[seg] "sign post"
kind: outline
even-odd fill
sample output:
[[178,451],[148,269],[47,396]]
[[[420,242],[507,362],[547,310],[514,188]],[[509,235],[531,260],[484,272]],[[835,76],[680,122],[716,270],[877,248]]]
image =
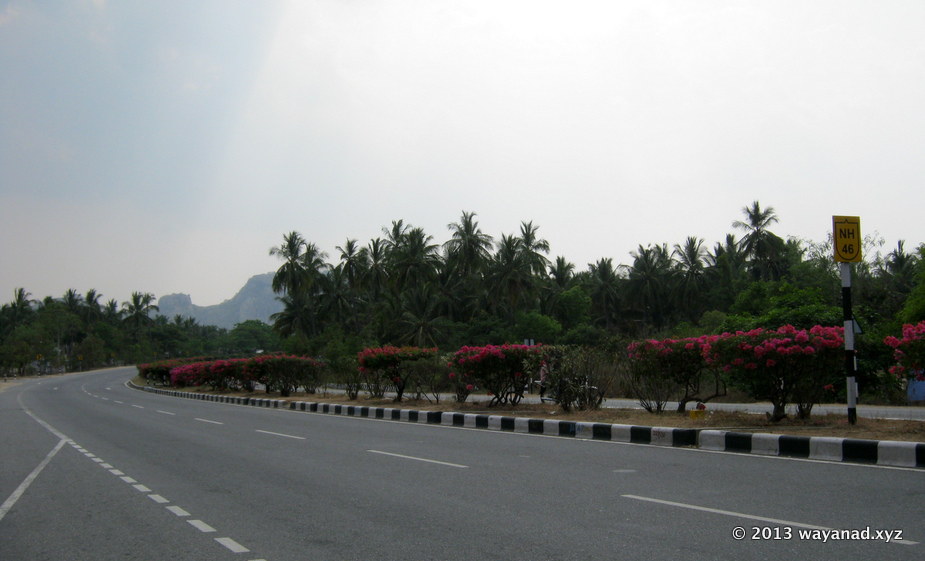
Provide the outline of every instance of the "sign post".
[[851,297],[851,263],[861,262],[861,249],[860,218],[852,216],[833,216],[833,235],[835,259],[839,265],[842,288],[845,352],[845,372],[847,381],[848,418],[849,424],[854,425],[857,421],[856,359],[854,345],[854,337],[855,333]]

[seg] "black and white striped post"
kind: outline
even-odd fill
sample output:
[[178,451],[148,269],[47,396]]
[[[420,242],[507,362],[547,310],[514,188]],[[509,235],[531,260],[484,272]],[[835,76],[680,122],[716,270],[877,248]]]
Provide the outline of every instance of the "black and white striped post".
[[851,296],[851,263],[860,262],[861,258],[861,248],[860,221],[859,217],[847,216],[833,216],[833,237],[835,258],[839,265],[841,279],[844,328],[845,354],[845,367],[848,407],[848,418],[849,424],[854,425],[857,421],[856,355],[854,345],[854,335],[855,335]]

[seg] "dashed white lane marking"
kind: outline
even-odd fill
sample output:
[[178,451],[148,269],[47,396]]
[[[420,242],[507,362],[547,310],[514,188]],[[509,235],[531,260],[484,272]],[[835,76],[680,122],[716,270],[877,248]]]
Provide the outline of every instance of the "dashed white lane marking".
[[234,553],[240,553],[249,552],[250,550],[236,542],[236,541],[232,539],[227,537],[222,538],[215,538],[215,542],[216,541]]
[[170,506],[165,508],[174,514],[179,517],[183,517],[190,516],[190,513],[186,511],[182,508],[174,505],[175,506]]
[[124,404],[124,402],[118,400],[114,400],[115,403],[120,404]]
[[306,438],[304,437],[297,436],[274,432],[261,430],[257,429],[256,432],[272,435],[289,438],[294,439],[306,440]]
[[[0,521],[6,515],[26,489],[65,444],[69,444],[76,450],[114,475],[119,476],[121,480],[132,485],[138,491],[146,494],[154,502],[163,505],[171,502],[161,495],[153,493],[151,489],[119,470],[84,448],[53,427],[37,417],[23,405],[24,411],[45,428],[60,438],[58,444],[0,507]],[[233,553],[243,553],[251,551],[230,537],[215,538],[215,541]],[[186,520],[190,525],[204,533],[213,533],[218,531],[202,520]],[[189,517],[190,513],[177,505],[169,505],[164,508],[179,517]],[[266,431],[257,431],[278,436],[306,440],[302,437]],[[197,418],[198,421],[221,425],[225,423],[205,419]],[[170,411],[157,410],[158,414],[177,415]],[[253,559],[252,561],[267,561],[264,559]],[[131,405],[140,409],[145,408],[138,405]],[[93,395],[104,400],[109,399]],[[125,404],[120,401],[114,400],[118,403]]]
[[201,532],[206,533],[216,532],[215,528],[212,527],[206,523],[197,519],[192,520],[187,520],[188,523],[201,531]]
[[201,418],[194,418],[194,420],[202,422],[220,425],[222,425],[225,423]]
[[375,450],[367,450],[367,452],[394,457],[411,460],[435,464],[464,469],[469,467],[469,466],[446,462],[430,459],[411,456]]

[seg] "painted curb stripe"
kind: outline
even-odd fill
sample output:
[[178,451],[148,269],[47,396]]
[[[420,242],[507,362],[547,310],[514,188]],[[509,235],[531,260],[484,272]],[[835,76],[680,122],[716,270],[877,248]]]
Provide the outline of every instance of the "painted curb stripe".
[[[686,446],[717,451],[903,467],[925,468],[925,443],[826,437],[815,437],[738,432],[707,429],[686,429],[552,420],[452,412],[421,411],[404,409],[306,402],[220,396],[210,396],[216,400],[226,403],[277,408],[358,417],[532,434],[628,443],[679,447]],[[205,400],[209,394],[196,394],[137,385],[129,381],[129,386],[135,389],[171,396]]]

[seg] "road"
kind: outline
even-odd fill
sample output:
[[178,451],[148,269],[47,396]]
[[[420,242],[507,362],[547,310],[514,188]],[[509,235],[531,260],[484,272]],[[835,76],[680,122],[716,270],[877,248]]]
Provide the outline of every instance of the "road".
[[[783,559],[922,559],[925,555],[925,483],[924,471],[537,436],[239,406],[154,395],[125,387],[135,369],[115,369],[27,381],[0,392],[0,556],[4,561],[129,559],[238,560],[444,560]],[[833,540],[831,530],[864,530],[890,532],[891,540]],[[742,527],[746,539],[733,539]]]

